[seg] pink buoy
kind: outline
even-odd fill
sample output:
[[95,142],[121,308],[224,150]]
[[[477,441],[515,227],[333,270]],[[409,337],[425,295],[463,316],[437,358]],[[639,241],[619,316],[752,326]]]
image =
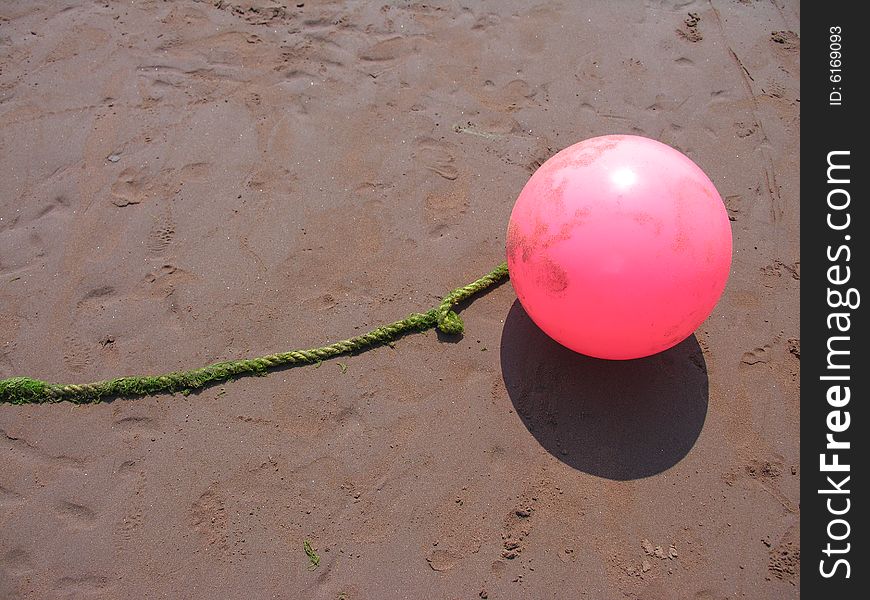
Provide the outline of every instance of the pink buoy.
[[593,138],[568,147],[546,161],[531,177],[516,201],[509,222],[506,248],[510,279],[521,304],[535,323],[554,340],[576,352],[604,359],[634,359],[661,352],[683,341],[709,316],[725,287],[731,263],[732,241],[730,225],[724,204],[712,182],[692,160],[670,146],[640,136],[612,135]]

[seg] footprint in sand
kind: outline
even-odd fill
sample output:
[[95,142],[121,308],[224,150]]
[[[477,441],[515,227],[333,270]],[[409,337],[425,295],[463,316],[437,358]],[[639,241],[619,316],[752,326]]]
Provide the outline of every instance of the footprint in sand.
[[122,171],[111,187],[111,201],[115,206],[122,207],[139,204],[145,198],[146,194],[145,186],[146,182],[146,176],[141,169],[130,167]]
[[522,79],[514,79],[500,86],[491,81],[487,81],[482,88],[472,88],[467,90],[474,95],[483,107],[502,113],[508,113],[516,111],[522,108],[534,105],[534,99],[540,88],[534,88]]
[[16,575],[22,575],[34,569],[34,562],[30,554],[24,548],[16,547],[3,554],[0,558],[0,569],[5,570],[10,573]]
[[402,57],[407,57],[419,50],[419,43],[417,39],[413,38],[397,36],[378,42],[359,53],[359,58],[364,61],[375,62],[382,62],[396,59]]
[[155,421],[153,418],[143,415],[127,415],[115,419],[114,424],[119,426],[124,429],[133,430],[143,429],[156,430],[157,428]]
[[175,226],[170,214],[167,214],[156,220],[149,233],[146,247],[149,254],[156,256],[164,254],[173,242],[175,234]]
[[769,550],[769,557],[767,571],[771,576],[783,581],[794,583],[799,576],[800,570],[800,549],[799,528],[796,526],[792,526],[778,543]]
[[762,364],[770,362],[771,359],[772,349],[770,345],[766,345],[759,347],[757,347],[750,351],[744,353],[741,360],[741,363],[748,365]]
[[454,164],[454,155],[452,151],[452,144],[443,142],[430,138],[423,138],[417,141],[417,148],[416,157],[419,162],[423,164],[425,168],[435,173],[448,180],[455,180],[458,176],[458,171]]
[[108,577],[95,574],[88,574],[80,576],[65,576],[58,579],[55,584],[55,589],[59,592],[63,593],[71,597],[87,597],[98,596],[109,593],[113,587]]
[[283,4],[269,0],[248,0],[240,2],[224,1],[214,3],[217,8],[222,9],[234,17],[252,25],[275,26],[289,22],[293,17],[292,11]]
[[459,223],[468,209],[469,203],[465,190],[449,188],[434,191],[427,196],[424,208],[425,223],[431,227],[431,233],[438,233],[447,226]]
[[213,487],[205,491],[190,507],[190,522],[192,527],[200,533],[206,544],[206,548],[225,554],[229,552],[229,543],[227,531],[228,527],[228,519],[223,495]]
[[93,359],[91,349],[88,345],[78,338],[73,336],[69,336],[64,341],[64,350],[63,357],[64,363],[69,370],[76,373],[80,373],[86,371],[90,365]]
[[107,284],[95,287],[86,293],[82,297],[77,303],[77,310],[90,311],[97,310],[101,308],[112,299],[115,294],[115,289]]
[[146,477],[145,471],[137,470],[138,461],[131,458],[121,463],[116,469],[117,474],[127,480],[127,490],[126,499],[123,504],[123,511],[121,516],[114,526],[116,537],[115,546],[117,554],[133,550],[129,545],[143,525],[144,520]]
[[59,518],[70,527],[74,529],[88,529],[94,526],[96,521],[96,514],[94,510],[85,505],[66,500],[60,502],[55,508],[55,512]]
[[24,501],[22,495],[12,490],[0,485],[0,508],[10,505],[19,503]]
[[743,197],[739,194],[731,194],[724,197],[723,200],[726,207],[730,222],[731,221],[736,221],[740,215],[742,208],[742,203]]
[[432,570],[440,572],[448,571],[456,566],[469,555],[477,553],[481,547],[482,533],[474,527],[470,521],[474,517],[470,514],[464,514],[463,503],[460,496],[436,517],[440,523],[437,536],[426,554],[426,561]]

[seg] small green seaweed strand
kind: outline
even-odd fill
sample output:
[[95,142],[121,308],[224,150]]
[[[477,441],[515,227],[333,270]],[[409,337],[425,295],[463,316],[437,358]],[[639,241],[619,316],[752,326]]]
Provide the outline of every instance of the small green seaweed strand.
[[305,553],[309,560],[308,570],[312,570],[316,569],[319,565],[320,561],[320,557],[313,548],[310,541],[306,538],[303,542],[303,548]]
[[129,376],[83,384],[55,384],[26,377],[16,377],[0,380],[0,403],[18,404],[47,403],[66,401],[79,404],[95,403],[107,398],[141,396],[165,393],[188,392],[241,376],[252,375],[264,375],[269,370],[277,367],[315,364],[340,355],[355,353],[380,344],[387,344],[408,333],[425,331],[435,327],[444,334],[453,335],[462,333],[465,326],[453,307],[508,277],[507,263],[502,263],[489,273],[469,284],[451,291],[440,304],[424,313],[414,313],[401,320],[377,328],[364,334],[321,347],[277,353],[255,358],[220,362],[196,369],[153,376]]

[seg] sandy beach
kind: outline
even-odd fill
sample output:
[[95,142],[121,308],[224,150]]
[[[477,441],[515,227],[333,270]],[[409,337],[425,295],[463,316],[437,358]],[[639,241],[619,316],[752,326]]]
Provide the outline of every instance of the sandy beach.
[[[0,598],[558,599],[792,599],[800,596],[799,249],[800,12],[798,2],[749,0],[634,2],[409,1],[145,0],[6,0],[0,6],[0,379],[20,374],[66,384],[184,369],[219,361],[327,344],[435,305],[445,293],[482,275],[504,260],[507,223],[514,201],[533,171],[562,148],[598,134],[648,135],[683,151],[707,173],[726,203],[735,242],[732,269],[724,296],[696,334],[665,353],[634,361],[602,361],[578,355],[554,343],[530,321],[507,281],[462,309],[466,330],[461,338],[426,332],[358,355],[235,381],[192,394],[115,400],[94,405],[0,405]],[[314,569],[302,546],[307,539],[321,560]]]

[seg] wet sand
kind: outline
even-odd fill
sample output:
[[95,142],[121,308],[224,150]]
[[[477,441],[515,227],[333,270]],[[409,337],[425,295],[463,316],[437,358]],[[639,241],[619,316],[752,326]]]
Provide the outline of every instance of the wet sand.
[[[573,354],[551,341],[530,322],[507,282],[464,308],[465,336],[453,340],[430,331],[360,355],[213,387],[201,393],[108,402],[98,405],[0,406],[0,598],[628,598],[798,598],[799,568],[799,9],[796,2],[329,2],[219,1],[18,1],[0,5],[0,377],[27,375],[58,382],[84,382],[125,374],[156,373],[336,341],[433,305],[446,291],[476,278],[504,259],[505,231],[513,201],[534,169],[560,149],[593,135],[632,133],[656,138],[685,152],[707,172],[727,204],[734,235],[734,266],[722,301],[694,336],[664,354],[640,361],[602,362]],[[311,571],[302,541],[310,540],[321,562]]]

